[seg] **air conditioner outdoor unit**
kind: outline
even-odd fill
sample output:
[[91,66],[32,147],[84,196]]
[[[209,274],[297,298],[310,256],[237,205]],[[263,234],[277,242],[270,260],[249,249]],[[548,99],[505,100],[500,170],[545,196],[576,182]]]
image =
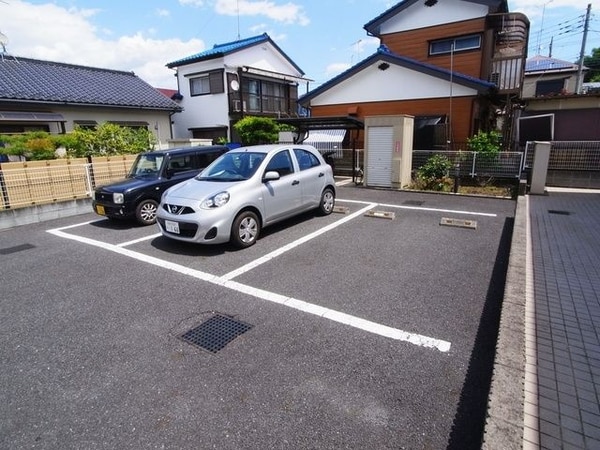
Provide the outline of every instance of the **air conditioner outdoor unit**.
[[245,101],[241,102],[240,100],[234,100],[233,103],[233,108],[235,112],[239,112],[242,111],[242,106],[243,108],[243,110],[246,111],[246,103]]

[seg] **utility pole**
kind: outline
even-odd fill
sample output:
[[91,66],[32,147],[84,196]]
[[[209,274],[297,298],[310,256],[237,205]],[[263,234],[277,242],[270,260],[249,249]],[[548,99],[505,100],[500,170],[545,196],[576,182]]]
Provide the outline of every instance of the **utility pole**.
[[586,42],[589,25],[589,20],[591,13],[591,4],[588,4],[587,9],[585,21],[584,28],[582,43],[580,54],[578,71],[576,84],[576,88],[575,93],[580,95],[583,81],[583,72],[582,74]]

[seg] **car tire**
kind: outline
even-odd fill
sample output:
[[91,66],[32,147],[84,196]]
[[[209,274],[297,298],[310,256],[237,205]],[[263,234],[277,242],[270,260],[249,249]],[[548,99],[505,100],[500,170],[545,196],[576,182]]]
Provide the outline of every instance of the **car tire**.
[[142,201],[137,205],[136,210],[136,219],[138,223],[145,226],[150,225],[156,223],[156,218],[158,207],[158,203],[151,199],[147,199]]
[[332,213],[335,205],[335,196],[334,191],[330,188],[325,188],[322,194],[318,210],[321,215],[328,215]]
[[254,244],[258,238],[261,225],[258,217],[253,211],[242,211],[235,219],[232,225],[231,235],[230,239],[232,244],[239,248],[245,248]]

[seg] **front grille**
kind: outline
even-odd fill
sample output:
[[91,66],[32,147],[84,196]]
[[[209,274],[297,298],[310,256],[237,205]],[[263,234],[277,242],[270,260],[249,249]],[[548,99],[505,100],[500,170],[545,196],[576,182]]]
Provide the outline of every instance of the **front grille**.
[[171,204],[163,204],[163,209],[171,214],[177,215],[192,214],[195,212],[191,207]]
[[112,203],[113,201],[113,194],[111,193],[100,191],[96,191],[95,196],[96,201],[101,202],[105,202]]

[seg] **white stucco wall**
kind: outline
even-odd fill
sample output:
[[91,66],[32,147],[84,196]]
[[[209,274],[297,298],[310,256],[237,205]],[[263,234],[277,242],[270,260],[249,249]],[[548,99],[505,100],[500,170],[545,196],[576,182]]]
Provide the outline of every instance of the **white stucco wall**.
[[380,62],[376,62],[350,78],[340,83],[310,101],[312,106],[353,103],[391,101],[449,97],[451,92],[453,97],[472,96],[477,94],[476,90],[412,70],[402,67],[391,65],[388,69],[383,71],[378,68]]
[[381,34],[387,34],[440,25],[484,17],[488,14],[489,10],[487,6],[459,0],[438,0],[434,6],[429,7],[424,5],[423,1],[416,2],[401,13],[397,15],[381,25]]
[[225,72],[237,73],[237,67],[247,66],[272,72],[300,77],[301,75],[288,60],[281,55],[272,44],[268,42],[227,55],[224,57],[179,67],[177,71],[179,86],[183,99],[180,104],[185,110],[174,116],[174,133],[176,138],[188,138],[192,136],[190,128],[198,128],[224,126],[229,126],[228,88],[226,81],[226,73],[224,76],[225,92],[221,94],[214,94],[191,97],[189,89],[189,79],[186,75],[225,68]]

